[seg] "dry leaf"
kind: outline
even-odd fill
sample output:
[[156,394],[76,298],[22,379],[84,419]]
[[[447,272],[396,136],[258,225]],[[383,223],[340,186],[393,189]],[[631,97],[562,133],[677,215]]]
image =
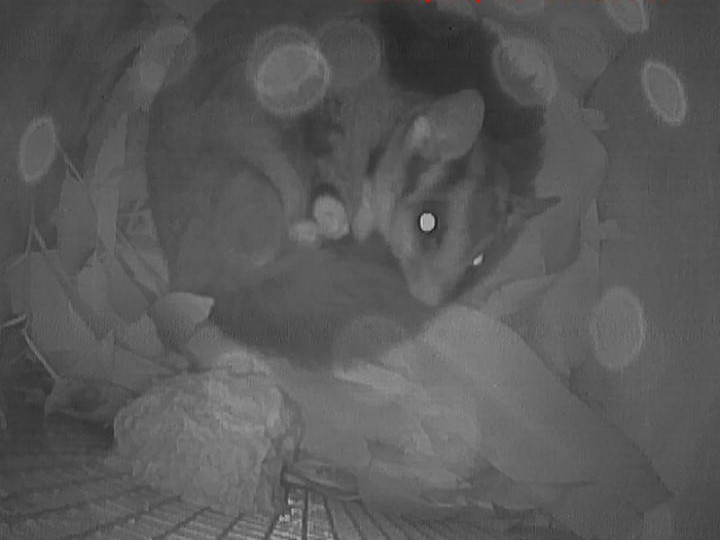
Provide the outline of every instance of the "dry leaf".
[[[439,364],[444,359],[413,354],[419,351],[413,342],[387,352],[376,364],[358,363],[351,369],[337,367],[333,373],[305,371],[281,359],[263,359],[271,367],[275,380],[282,390],[299,405],[305,424],[305,433],[302,444],[303,451],[314,458],[332,464],[334,473],[356,476],[363,501],[367,504],[382,506],[389,504],[404,512],[425,512],[429,505],[420,498],[421,491],[440,488],[453,489],[464,476],[469,475],[478,461],[476,446],[478,426],[471,388],[461,380],[447,376],[447,370]],[[389,492],[385,486],[389,483],[395,487]],[[413,362],[420,363],[414,369]]]
[[133,352],[139,355],[147,358],[151,358],[162,355],[165,351],[165,347],[160,340],[157,334],[157,330],[153,321],[147,314],[143,314],[141,317],[131,324],[123,325],[119,326],[116,332],[118,342],[122,343]]
[[127,238],[120,234],[116,252],[119,261],[122,265],[125,276],[132,279],[137,290],[145,291],[143,295],[147,298],[149,294],[156,297],[167,293],[169,280],[167,264],[163,253],[159,245],[151,219],[144,226],[150,229],[150,233],[143,235],[133,235]]
[[88,260],[88,264],[82,269],[77,277],[77,288],[80,296],[85,302],[95,313],[100,314],[115,315],[108,303],[108,286],[106,272],[106,261],[101,260],[100,256],[97,253]]
[[600,222],[598,215],[597,202],[594,202],[591,206],[582,223],[582,238],[584,243],[596,252],[599,252],[599,246],[601,241],[610,240],[619,240],[638,241],[639,238],[624,233],[620,228],[618,223],[614,220],[607,220]]
[[[629,439],[606,419],[595,414],[564,387],[520,338],[506,327],[483,314],[466,308],[456,307],[446,311],[429,326],[424,338],[438,349],[450,370],[474,383],[479,427],[478,450],[496,469],[518,483],[580,485],[570,496],[554,503],[551,510],[570,527],[579,527],[583,517],[614,515],[618,507],[633,507],[645,510],[666,499],[670,495],[647,458]],[[613,504],[599,494],[614,492]]]
[[68,172],[64,180],[58,208],[56,212],[58,236],[58,247],[61,264],[65,272],[71,276],[77,275],[95,249],[97,240],[97,217],[94,206],[86,185]]
[[92,196],[97,213],[98,233],[102,243],[107,252],[114,256],[116,239],[116,228],[119,200],[119,187],[125,165],[125,146],[127,134],[128,112],[120,116],[116,125],[112,127],[106,136],[98,154],[92,177],[89,181]]
[[[69,351],[81,353],[93,347],[95,343],[95,335],[72,307],[65,290],[60,286],[45,257],[40,253],[33,252],[28,254],[24,262],[11,271],[8,282],[12,296],[13,310],[17,313],[26,313],[32,317],[32,324],[31,328],[33,340],[42,351]],[[56,252],[48,252],[48,259],[59,266],[59,258]],[[27,285],[23,287],[24,280]]]
[[197,57],[197,46],[194,35],[189,27],[179,21],[175,21],[162,23],[158,29],[144,41],[136,57],[135,62],[130,71],[132,76],[131,91],[141,108],[146,110],[159,90],[165,85],[171,85],[183,77]]
[[[455,486],[463,474],[468,474],[476,457],[473,442],[468,442],[475,432],[474,404],[464,404],[456,391],[450,399],[451,387],[443,397],[436,388],[433,396],[417,384],[405,381],[397,374],[375,366],[343,373],[344,381],[328,373],[315,373],[296,368],[284,361],[266,359],[281,389],[299,405],[306,426],[301,449],[309,455],[333,465],[335,472],[354,475],[357,479],[363,501],[367,504],[383,505],[390,502],[407,512],[428,506],[419,499],[420,490]],[[401,490],[390,497],[384,486],[388,481]],[[389,396],[387,384],[388,373],[395,379]],[[464,441],[457,433],[467,430]]]
[[544,276],[534,278],[510,282],[492,292],[487,300],[476,307],[481,311],[494,318],[499,319],[515,313],[527,310],[531,305],[539,300],[547,291],[551,287],[555,280],[555,276]]
[[577,261],[559,276],[540,302],[535,318],[535,332],[538,350],[548,362],[552,364],[558,373],[569,375],[571,369],[579,366],[587,357],[587,353],[592,347],[589,325],[591,314],[599,299],[600,287],[599,259],[597,254],[587,247],[583,246]]
[[19,256],[7,265],[3,277],[3,282],[7,284],[7,294],[9,295],[10,307],[10,313],[19,314],[27,314],[31,313],[32,307],[31,285],[32,281],[31,273],[32,269],[32,257],[30,253],[26,253]]
[[156,379],[173,374],[171,370],[156,363],[150,358],[138,354],[127,348],[116,339],[114,332],[109,332],[103,339],[97,342],[94,347],[75,356],[72,370],[61,372],[67,374],[75,374],[84,378],[106,381],[138,393],[148,388]]
[[[112,331],[108,332],[98,341],[95,335],[75,312],[64,288],[58,284],[55,274],[49,270],[47,259],[38,253],[30,253],[27,259],[28,273],[31,285],[25,305],[31,318],[31,331],[33,342],[41,354],[46,355],[49,363],[61,375],[71,375],[121,383],[125,379],[147,381],[158,375],[168,373],[147,360],[140,362],[140,367],[134,367],[129,363],[117,362],[115,347],[115,338]],[[102,282],[102,266],[85,267],[90,273],[81,274],[84,294],[92,300],[99,299],[95,306],[102,309],[104,297],[93,284],[96,277]],[[56,252],[48,252],[49,261],[59,265]],[[22,295],[22,289],[14,287],[11,280],[12,295]],[[135,384],[139,389],[144,384]],[[93,276],[95,269],[100,273]]]
[[[116,137],[115,150],[119,150],[123,153],[110,152],[112,144],[108,146],[108,136],[118,135],[118,130],[127,132],[129,121],[134,112],[128,90],[128,76],[127,71],[115,85],[112,90],[112,95],[99,112],[98,117],[90,127],[87,136],[87,150],[85,154],[84,169],[88,176],[87,180],[90,185],[96,182],[103,182],[118,180],[114,173],[102,178],[97,178],[97,173],[103,175],[122,171],[116,167],[125,167],[125,145],[127,141],[119,141],[122,137]],[[101,155],[104,151],[106,156],[101,159]]]
[[120,255],[107,263],[108,280],[108,302],[116,313],[126,322],[133,322],[143,315],[151,303],[157,299],[156,291],[145,289],[142,284],[136,282],[130,274],[132,270],[126,262],[122,249]]
[[137,393],[144,392],[159,380],[175,374],[177,371],[170,366],[164,366],[152,359],[138,354],[123,347],[117,346],[113,351],[113,369],[108,372],[106,376],[114,383]]
[[165,342],[173,345],[176,349],[181,350],[190,337],[194,334],[198,325],[207,319],[214,303],[212,299],[188,293],[175,292],[167,295],[160,299],[150,308],[149,314],[155,323],[159,334]]
[[91,178],[88,179],[91,189],[95,191],[107,185],[115,185],[120,179],[119,173],[124,170],[125,162],[125,150],[129,113],[124,113],[110,126],[102,141],[95,162]]
[[83,379],[87,378],[108,381],[112,381],[112,373],[115,368],[114,361],[114,346],[115,340],[113,332],[109,332],[103,339],[95,341],[89,347],[81,350],[77,349],[73,350],[61,349],[40,350],[49,364],[55,369],[60,376],[73,377]]
[[580,248],[579,235],[581,222],[596,197],[597,191],[605,178],[608,159],[607,152],[594,133],[590,131],[576,99],[565,90],[561,88],[546,114],[547,141],[545,148],[545,161],[536,181],[539,196],[560,196],[561,202],[532,221],[532,228],[540,232],[546,272],[554,273],[568,266],[577,256]]

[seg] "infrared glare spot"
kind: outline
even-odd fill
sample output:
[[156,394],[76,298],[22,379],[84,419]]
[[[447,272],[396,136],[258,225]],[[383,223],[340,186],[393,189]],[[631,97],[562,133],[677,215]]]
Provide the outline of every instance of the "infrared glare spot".
[[317,48],[302,44],[284,45],[270,53],[260,65],[255,81],[255,89],[262,104],[272,112],[283,115],[296,115],[309,110],[321,101],[328,87],[330,78],[330,67],[327,61]]
[[51,117],[47,116],[34,119],[28,126],[20,138],[18,153],[18,167],[21,178],[28,184],[34,184],[40,181],[50,169],[57,155],[57,141],[54,123]]
[[636,359],[644,344],[646,335],[646,320],[643,308],[638,298],[631,290],[621,287],[613,287],[606,292],[594,310],[590,320],[590,332],[593,342],[596,358],[601,365],[611,371],[619,371],[626,367]]
[[291,117],[304,113],[316,106],[323,98],[330,83],[332,69],[312,36],[300,28],[281,25],[259,35],[251,49],[245,68],[246,78],[254,89],[258,101],[268,112],[281,117]]
[[632,0],[614,1],[604,1],[603,4],[607,13],[613,21],[624,33],[629,34],[641,33],[645,31],[649,28],[649,19],[646,7],[646,0]]
[[641,69],[641,81],[643,92],[653,111],[660,120],[672,126],[679,126],[685,121],[688,105],[685,87],[676,72],[664,63],[652,60],[646,60]]
[[419,226],[421,231],[425,233],[431,233],[436,229],[437,225],[437,221],[435,216],[431,213],[427,212],[423,212],[419,218]]

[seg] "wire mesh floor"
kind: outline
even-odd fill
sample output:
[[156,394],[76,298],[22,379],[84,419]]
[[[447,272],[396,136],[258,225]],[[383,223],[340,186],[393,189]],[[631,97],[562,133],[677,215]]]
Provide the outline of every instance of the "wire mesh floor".
[[230,517],[206,508],[198,507],[136,483],[130,476],[113,472],[104,462],[113,443],[111,434],[62,417],[43,418],[41,412],[23,409],[9,411],[10,436],[0,441],[0,539],[24,540],[93,538],[114,539],[195,539],[262,540],[266,539],[349,540],[396,539],[438,540],[455,539],[500,540],[508,537],[490,522],[481,526],[449,521],[415,524],[399,518],[383,516],[358,504],[331,500],[317,493],[296,487],[288,487],[288,513],[274,517]]

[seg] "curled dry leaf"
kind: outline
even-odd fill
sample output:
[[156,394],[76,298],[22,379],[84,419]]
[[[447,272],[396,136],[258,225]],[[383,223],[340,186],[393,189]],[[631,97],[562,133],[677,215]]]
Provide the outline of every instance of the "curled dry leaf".
[[149,314],[155,323],[158,333],[163,341],[179,350],[181,350],[190,337],[194,334],[198,325],[207,319],[214,303],[212,299],[184,292],[173,292],[158,300],[149,310]]
[[667,499],[670,495],[643,452],[608,420],[596,414],[566,389],[524,342],[510,329],[481,313],[465,308],[455,307],[444,312],[429,327],[424,337],[440,351],[449,370],[472,382],[477,405],[476,410],[480,432],[477,448],[481,455],[500,472],[519,484],[575,486],[568,497],[561,497],[548,505],[553,515],[578,532],[608,538],[605,531],[591,529],[606,518],[625,521],[638,518],[622,512],[631,506],[643,511]]

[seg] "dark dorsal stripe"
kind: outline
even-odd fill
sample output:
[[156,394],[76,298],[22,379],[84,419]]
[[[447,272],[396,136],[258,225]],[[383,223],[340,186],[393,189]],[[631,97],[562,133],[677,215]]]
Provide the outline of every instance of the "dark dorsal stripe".
[[415,192],[419,185],[421,176],[430,169],[433,163],[429,160],[417,153],[412,153],[405,166],[403,182],[403,189],[400,197],[405,197]]
[[497,156],[510,176],[512,191],[524,191],[532,185],[542,163],[544,112],[541,107],[522,107],[503,91],[494,72],[492,53],[500,39],[481,23],[468,20],[460,16],[440,11],[435,4],[408,2],[383,1],[376,4],[378,26],[383,42],[388,76],[398,87],[425,95],[430,99],[443,97],[458,91],[471,88],[479,91],[485,102],[484,135],[504,150]]
[[374,177],[378,169],[380,160],[386,150],[385,145],[381,143],[375,146],[371,149],[369,153],[368,158],[366,169],[366,175],[371,178]]
[[[470,170],[470,166],[472,155],[472,149],[463,155],[449,162],[444,169],[444,175],[438,186],[450,189],[452,189],[463,183],[468,179],[468,175],[475,172]],[[471,179],[474,181],[477,179]]]
[[404,197],[413,193],[418,189],[422,175],[427,173],[432,167],[439,164],[443,165],[438,174],[440,175],[432,185],[431,190],[445,192],[453,189],[467,180],[470,172],[470,165],[471,151],[462,156],[444,163],[440,160],[430,160],[417,153],[412,154],[406,163],[405,172],[405,176],[403,180],[403,190],[401,196]]

